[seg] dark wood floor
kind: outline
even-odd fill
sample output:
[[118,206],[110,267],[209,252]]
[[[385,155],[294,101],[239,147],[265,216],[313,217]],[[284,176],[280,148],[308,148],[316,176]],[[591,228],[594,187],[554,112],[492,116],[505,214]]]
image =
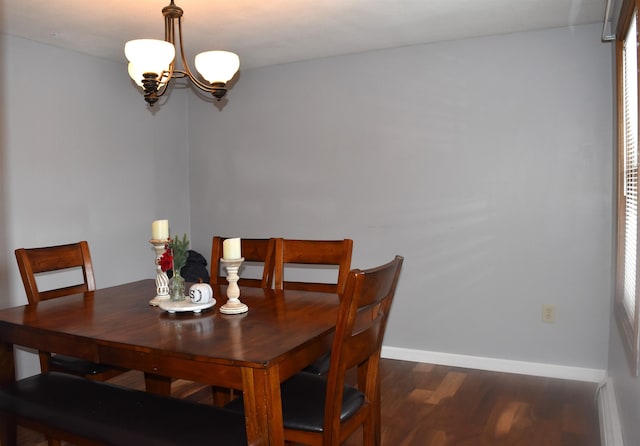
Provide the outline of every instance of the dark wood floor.
[[[596,384],[490,372],[383,359],[381,364],[382,384],[382,445],[388,446],[600,446],[599,424],[595,399]],[[179,380],[173,383],[172,393],[177,396],[203,402],[211,402],[210,390],[194,383]],[[46,446],[42,435],[21,429],[19,435],[19,446]],[[143,389],[142,373],[129,372],[112,381]],[[359,435],[353,435],[344,446],[364,446]]]

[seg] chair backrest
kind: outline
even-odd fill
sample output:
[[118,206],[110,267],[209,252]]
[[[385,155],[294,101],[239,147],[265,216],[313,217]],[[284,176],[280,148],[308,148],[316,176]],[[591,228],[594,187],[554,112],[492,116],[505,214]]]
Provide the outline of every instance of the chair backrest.
[[[15,250],[16,258],[28,300],[31,304],[41,301],[72,294],[95,290],[95,281],[92,263],[88,244],[85,240],[71,244],[47,247],[31,248],[27,249],[21,248]],[[72,269],[80,267],[82,271],[83,283],[43,291],[39,290],[36,278],[38,274]]]
[[369,404],[374,408],[379,406],[379,366],[382,343],[391,306],[395,293],[404,258],[397,255],[391,262],[381,266],[365,270],[355,269],[349,272],[344,292],[341,299],[331,353],[331,362],[327,376],[327,381],[324,416],[324,444],[335,444],[330,441],[340,437],[340,417],[344,385],[347,371],[357,366],[358,388],[365,394],[365,404]]
[[[275,244],[275,289],[281,290],[288,289],[308,290],[335,293],[340,293],[344,288],[351,265],[353,243],[352,239],[334,240],[300,240],[277,238]],[[285,271],[286,264],[311,265],[330,265],[337,266],[337,281],[333,283],[290,281],[285,280]]]
[[[262,268],[262,278],[250,278],[241,276],[237,284],[241,286],[271,288],[273,281],[275,239],[241,238],[241,253],[244,260],[244,268],[261,264]],[[226,238],[224,237],[214,236],[212,242],[210,282],[212,286],[227,284],[226,273],[220,261],[223,255],[223,242]]]

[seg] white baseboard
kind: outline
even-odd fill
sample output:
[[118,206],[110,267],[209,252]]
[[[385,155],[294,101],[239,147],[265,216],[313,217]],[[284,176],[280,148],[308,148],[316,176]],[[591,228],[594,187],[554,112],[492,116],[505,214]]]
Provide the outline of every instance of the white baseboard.
[[617,404],[613,382],[612,378],[606,378],[599,386],[597,392],[597,399],[600,423],[601,443],[602,446],[624,446],[623,440],[621,422],[618,411]]
[[402,360],[476,369],[545,377],[600,383],[606,378],[606,370],[564,366],[549,364],[481,357],[409,349],[396,347],[382,346],[382,358]]

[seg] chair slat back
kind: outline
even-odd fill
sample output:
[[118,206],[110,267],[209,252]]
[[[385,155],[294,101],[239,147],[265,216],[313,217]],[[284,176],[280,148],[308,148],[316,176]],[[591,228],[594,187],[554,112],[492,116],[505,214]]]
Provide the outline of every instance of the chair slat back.
[[[241,238],[241,253],[246,262],[263,264],[263,269],[262,278],[254,278],[240,277],[237,285],[241,286],[271,288],[273,281],[274,256],[275,246],[275,239]],[[210,282],[212,286],[228,284],[225,273],[220,261],[223,255],[223,241],[227,238],[218,236],[214,236],[212,240],[212,246]]]
[[[95,280],[89,247],[87,241],[81,241],[77,243],[49,247],[29,248],[20,248],[15,251],[16,258],[29,303],[35,303],[41,301],[72,294],[95,290]],[[74,268],[82,268],[83,283],[63,287],[44,291],[39,290],[36,278],[37,274],[65,270]]]
[[[343,290],[350,270],[353,245],[352,239],[334,240],[299,240],[278,238],[275,242],[275,290],[292,289],[339,293]],[[305,282],[285,280],[285,269],[287,264],[312,265],[330,265],[338,267],[338,275],[336,283]]]
[[365,400],[375,411],[379,406],[379,366],[382,343],[390,310],[394,297],[404,258],[397,255],[390,263],[367,270],[350,270],[341,300],[331,353],[331,363],[327,377],[326,400],[324,420],[324,444],[337,444],[336,438],[340,438],[340,415],[343,391],[347,370],[358,367],[358,387],[365,395]]

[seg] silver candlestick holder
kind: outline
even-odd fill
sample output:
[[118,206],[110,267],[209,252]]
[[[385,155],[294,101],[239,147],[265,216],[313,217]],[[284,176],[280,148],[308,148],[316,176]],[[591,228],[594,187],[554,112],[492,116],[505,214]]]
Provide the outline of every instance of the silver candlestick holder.
[[224,314],[237,314],[246,313],[248,310],[248,306],[239,300],[240,290],[237,283],[239,279],[238,271],[245,258],[235,259],[226,259],[222,258],[220,260],[227,270],[227,279],[228,283],[227,290],[227,295],[228,299],[226,303],[220,307],[219,311]]
[[161,302],[169,300],[169,279],[166,272],[162,271],[160,263],[160,259],[166,250],[166,246],[169,240],[155,240],[153,239],[149,241],[154,247],[156,254],[155,262],[156,266],[156,277],[155,281],[157,294],[154,298],[150,300],[149,305],[158,306]]

